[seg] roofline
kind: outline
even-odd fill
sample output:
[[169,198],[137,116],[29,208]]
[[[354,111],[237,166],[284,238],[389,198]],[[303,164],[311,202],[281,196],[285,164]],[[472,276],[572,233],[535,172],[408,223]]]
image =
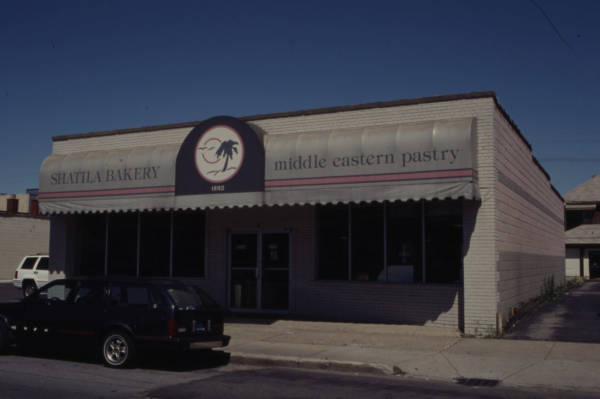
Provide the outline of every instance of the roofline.
[[[493,98],[496,103],[511,124],[518,130],[506,113],[499,105],[494,91],[481,91],[468,93],[437,96],[409,99],[367,103],[353,105],[337,106],[311,109],[244,116],[237,118],[246,121],[252,121],[268,119],[325,114],[332,113],[353,111],[380,108],[431,103],[449,101],[488,98]],[[96,137],[152,131],[171,129],[194,127],[203,121],[188,122],[147,126],[103,131],[95,131],[84,133],[80,133],[61,135],[52,137],[52,141],[64,141],[72,139]],[[523,138],[527,145],[531,148],[528,142]]]

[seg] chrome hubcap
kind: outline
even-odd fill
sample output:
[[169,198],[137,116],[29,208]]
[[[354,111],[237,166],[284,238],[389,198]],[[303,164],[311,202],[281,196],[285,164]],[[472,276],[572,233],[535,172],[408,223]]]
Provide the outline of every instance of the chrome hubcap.
[[128,352],[128,346],[126,340],[122,336],[118,335],[112,335],[105,341],[104,350],[105,357],[110,364],[114,365],[118,365],[122,364],[126,360]]

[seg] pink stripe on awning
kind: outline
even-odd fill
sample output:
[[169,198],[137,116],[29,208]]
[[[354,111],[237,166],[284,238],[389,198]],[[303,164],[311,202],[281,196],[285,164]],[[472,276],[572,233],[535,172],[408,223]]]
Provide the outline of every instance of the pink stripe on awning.
[[175,191],[175,186],[150,187],[135,188],[113,189],[81,191],[61,192],[41,193],[37,196],[41,199],[66,198],[83,197],[113,196],[146,194],[167,193],[171,193]]
[[410,180],[419,180],[445,178],[466,177],[474,177],[476,172],[472,169],[461,169],[457,170],[432,171],[422,172],[401,173],[389,174],[352,176],[328,177],[270,180],[265,182],[265,187],[299,186],[306,185],[341,184],[348,183],[365,183]]

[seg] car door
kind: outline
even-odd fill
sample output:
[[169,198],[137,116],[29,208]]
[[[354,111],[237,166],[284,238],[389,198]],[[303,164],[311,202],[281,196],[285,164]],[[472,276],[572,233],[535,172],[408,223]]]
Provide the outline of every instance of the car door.
[[44,286],[49,280],[49,257],[45,256],[41,256],[38,261],[33,272],[36,282],[37,286],[40,287]]
[[167,317],[163,309],[159,306],[155,304],[155,300],[151,294],[152,288],[150,285],[141,283],[122,283],[110,282],[108,292],[108,316],[107,323],[114,324],[120,324],[129,327],[137,340],[153,340],[160,335],[165,335],[167,321]]
[[104,323],[105,313],[104,299],[105,295],[105,286],[101,281],[87,280],[80,280],[74,284],[72,292],[64,304],[64,310],[67,317],[62,320],[56,331],[57,335],[62,339],[71,344],[84,344],[90,342],[95,342],[101,332]]
[[60,337],[60,331],[70,316],[67,302],[73,289],[74,282],[66,280],[56,280],[37,291],[32,295],[24,299],[24,307],[22,333],[22,337],[32,342],[48,344]]

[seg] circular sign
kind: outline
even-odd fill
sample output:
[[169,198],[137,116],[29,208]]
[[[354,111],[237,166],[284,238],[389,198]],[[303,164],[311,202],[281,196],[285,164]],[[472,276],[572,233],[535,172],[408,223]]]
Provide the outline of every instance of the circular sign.
[[242,165],[244,157],[244,146],[241,138],[237,131],[228,126],[223,125],[219,125],[206,130],[200,137],[196,145],[195,162],[197,170],[201,177],[212,183],[222,183],[227,181],[233,177],[238,172]]

